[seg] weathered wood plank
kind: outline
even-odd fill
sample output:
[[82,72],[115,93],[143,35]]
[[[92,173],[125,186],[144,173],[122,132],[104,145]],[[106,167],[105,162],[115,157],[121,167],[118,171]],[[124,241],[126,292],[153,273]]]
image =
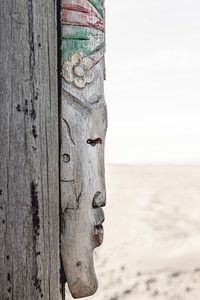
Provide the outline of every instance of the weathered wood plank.
[[[107,123],[107,115],[103,89],[104,75],[104,22],[103,18],[104,12],[103,2],[98,0],[87,1],[77,0],[62,0],[62,10],[62,35],[63,39],[62,48],[63,69],[62,92],[61,155],[61,193],[62,215],[61,252],[64,269],[69,288],[74,298],[78,298],[91,295],[97,290],[97,281],[94,269],[93,256],[93,250],[103,242],[103,226],[104,216],[102,208],[105,204],[104,151],[105,138]],[[87,9],[92,6],[91,10]]]
[[0,10],[0,139],[1,143],[0,150],[0,266],[0,300],[22,300],[48,299],[55,300],[60,299],[59,272],[60,268],[59,247],[59,182],[58,163],[59,159],[58,142],[57,57],[56,1],[34,0],[2,0]]

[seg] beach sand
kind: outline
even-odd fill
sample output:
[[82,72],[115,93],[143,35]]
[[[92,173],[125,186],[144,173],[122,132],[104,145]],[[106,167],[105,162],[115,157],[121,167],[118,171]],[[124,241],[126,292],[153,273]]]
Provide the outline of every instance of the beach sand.
[[[93,296],[84,299],[107,300],[148,300],[152,299],[163,300],[200,300],[200,166],[152,166],[108,165],[106,169],[107,187],[107,205],[105,209],[106,220],[104,224],[105,235],[103,245],[95,251],[95,257],[96,271],[99,283],[98,292]],[[72,299],[67,290],[67,299]]]

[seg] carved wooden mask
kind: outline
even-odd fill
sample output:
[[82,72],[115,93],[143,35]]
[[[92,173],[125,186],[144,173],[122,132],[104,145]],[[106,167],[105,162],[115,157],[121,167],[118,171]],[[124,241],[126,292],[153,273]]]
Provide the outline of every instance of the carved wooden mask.
[[104,78],[104,8],[102,0],[62,0],[62,99],[61,110],[62,114],[61,129],[61,200],[62,218],[61,251],[64,269],[69,288],[74,298],[79,298],[91,295],[97,290],[97,281],[94,269],[93,250],[103,242],[103,226],[104,216],[102,208],[105,204],[106,197],[105,192],[104,163],[104,148],[107,123],[107,117],[103,86]]

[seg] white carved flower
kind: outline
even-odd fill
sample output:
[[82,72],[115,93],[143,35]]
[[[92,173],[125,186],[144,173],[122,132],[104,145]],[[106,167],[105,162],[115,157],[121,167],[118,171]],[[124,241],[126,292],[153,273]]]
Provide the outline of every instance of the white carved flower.
[[92,61],[89,57],[85,57],[81,54],[80,53],[72,54],[71,61],[68,60],[64,62],[62,74],[65,79],[68,83],[74,83],[76,87],[80,88],[84,88],[86,84],[87,84],[91,83],[94,79],[94,74],[92,70],[91,70],[93,65]]

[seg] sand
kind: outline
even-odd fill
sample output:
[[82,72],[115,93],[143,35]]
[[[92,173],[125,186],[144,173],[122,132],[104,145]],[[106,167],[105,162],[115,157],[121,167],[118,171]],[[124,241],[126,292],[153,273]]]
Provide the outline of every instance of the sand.
[[[118,165],[108,165],[106,174],[107,180],[107,206],[105,210],[106,220],[104,224],[105,236],[103,245],[95,251],[95,261],[97,274],[99,282],[99,290],[94,296],[84,299],[107,300],[148,300],[152,299],[163,300],[200,300],[200,166],[140,166]],[[72,299],[69,295],[67,290],[67,299]]]

